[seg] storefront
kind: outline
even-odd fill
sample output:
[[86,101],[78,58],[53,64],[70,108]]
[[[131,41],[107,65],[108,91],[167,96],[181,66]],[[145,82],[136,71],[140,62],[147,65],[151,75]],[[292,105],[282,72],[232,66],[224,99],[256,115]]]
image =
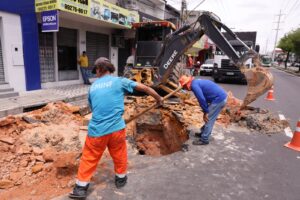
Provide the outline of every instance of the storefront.
[[1,88],[7,88],[5,87],[13,88],[15,91],[20,92],[28,90],[33,90],[40,89],[40,76],[38,52],[38,43],[37,39],[38,37],[36,16],[34,8],[34,0],[30,1],[18,0],[13,1],[5,0],[1,0],[0,3],[0,80]]
[[[139,16],[137,12],[127,10],[109,3],[103,0],[72,1],[70,0],[60,0],[56,3],[51,3],[54,1],[36,0],[36,11],[39,24],[39,41],[41,76],[42,88],[51,87],[61,85],[74,84],[83,82],[77,62],[78,58],[82,51],[86,51],[89,61],[89,66],[92,67],[96,59],[101,56],[110,58],[114,65],[118,67],[118,55],[119,51],[118,46],[112,42],[116,32],[122,32],[119,30],[127,30],[131,28],[131,23],[139,21]],[[43,32],[40,25],[43,24],[42,13],[48,10],[58,10],[57,19],[59,29],[52,32]],[[119,72],[117,67],[116,75]]]

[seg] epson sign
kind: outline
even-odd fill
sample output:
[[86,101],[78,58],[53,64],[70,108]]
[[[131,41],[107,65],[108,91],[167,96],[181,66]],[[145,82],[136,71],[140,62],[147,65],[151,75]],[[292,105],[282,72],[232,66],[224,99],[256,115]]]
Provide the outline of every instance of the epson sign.
[[57,20],[57,16],[55,15],[51,15],[53,16],[43,16],[42,20],[43,22],[44,23],[55,22],[55,24]]
[[57,32],[59,28],[59,20],[58,11],[56,10],[53,10],[49,11],[45,11],[41,13],[42,21],[42,32]]
[[176,56],[178,53],[175,49],[172,54],[168,60],[167,63],[166,63],[162,66],[166,69],[168,69],[168,68],[173,61]]

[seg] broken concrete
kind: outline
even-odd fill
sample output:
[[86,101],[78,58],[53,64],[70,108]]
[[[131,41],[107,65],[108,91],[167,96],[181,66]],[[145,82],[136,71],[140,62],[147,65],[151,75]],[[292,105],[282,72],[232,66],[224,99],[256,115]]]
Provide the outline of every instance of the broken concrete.
[[[70,108],[70,105],[63,103],[52,103],[43,108],[24,114],[20,116],[11,116],[0,121],[0,138],[10,138],[4,142],[0,142],[0,179],[3,187],[12,189],[1,191],[1,197],[5,198],[12,197],[25,199],[29,199],[33,198],[38,199],[45,198],[50,199],[53,197],[69,192],[74,182],[78,165],[78,160],[82,147],[86,133],[86,129],[82,129],[83,121],[87,122],[78,112],[78,108]],[[189,133],[196,132],[203,124],[202,118],[203,114],[196,99],[193,98],[183,103],[174,100],[170,101],[166,101],[164,106],[151,112],[128,124],[126,129],[129,146],[129,171],[138,166],[130,164],[132,158],[141,154],[156,156],[170,156],[180,153],[181,150],[185,151],[189,150]],[[238,112],[238,106],[240,106],[240,101],[232,96],[228,100],[228,104],[220,116],[217,123],[224,127],[234,124],[238,126],[242,125],[246,129],[250,129],[254,127],[259,127],[267,133],[270,131],[263,128],[279,123],[267,113],[260,110],[250,109],[244,111]],[[155,102],[151,97],[131,97],[126,105],[124,118],[128,118]],[[111,159],[106,151],[99,167],[107,169],[105,172],[106,176],[113,176],[113,167],[107,167]],[[156,157],[156,161],[149,159],[151,161],[150,165],[160,165],[160,159]],[[97,182],[97,173],[95,176],[95,183],[103,183],[103,180]],[[174,161],[174,166],[179,166],[181,163]],[[284,126],[280,125],[277,131]],[[224,139],[224,134],[219,137]],[[35,192],[31,194],[33,187]],[[45,190],[44,184],[48,186]],[[36,120],[38,123],[31,123]],[[262,123],[267,124],[263,127]],[[25,114],[28,118],[24,118]]]

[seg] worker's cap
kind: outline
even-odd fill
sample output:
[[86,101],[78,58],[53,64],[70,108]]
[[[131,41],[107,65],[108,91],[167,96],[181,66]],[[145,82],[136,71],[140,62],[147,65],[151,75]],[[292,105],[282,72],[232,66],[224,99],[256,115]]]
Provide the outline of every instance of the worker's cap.
[[193,77],[185,76],[187,75],[182,75],[179,80],[179,82],[182,87],[186,85],[191,81],[193,80]]
[[101,67],[105,69],[105,70],[111,72],[109,73],[113,73],[115,71],[115,67],[114,66],[110,61],[110,60],[104,57],[100,57],[95,61],[93,70],[92,71],[93,74],[96,74],[96,69]]

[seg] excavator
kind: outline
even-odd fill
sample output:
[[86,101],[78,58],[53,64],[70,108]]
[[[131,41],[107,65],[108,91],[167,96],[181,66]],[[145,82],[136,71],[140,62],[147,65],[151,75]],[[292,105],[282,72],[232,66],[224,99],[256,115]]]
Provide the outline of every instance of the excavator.
[[[205,34],[215,43],[218,48],[222,50],[241,71],[241,72],[245,74],[248,86],[247,94],[243,101],[242,105],[240,109],[244,108],[271,88],[273,84],[273,76],[268,70],[262,67],[260,63],[259,54],[252,49],[249,48],[243,41],[238,38],[236,34],[229,29],[226,25],[222,23],[216,15],[212,12],[204,11],[199,16],[195,22],[183,26],[177,30],[168,34],[164,39],[160,52],[155,58],[152,66],[142,67],[133,68],[128,78],[140,82],[142,82],[158,90],[161,89],[169,93],[175,90],[178,86],[178,81],[179,77],[178,73],[177,64],[182,55]],[[234,49],[226,38],[222,35],[221,28],[231,36],[233,40],[238,40],[248,51],[242,55],[241,55]],[[253,59],[254,67],[250,68],[244,64],[249,59]]]

